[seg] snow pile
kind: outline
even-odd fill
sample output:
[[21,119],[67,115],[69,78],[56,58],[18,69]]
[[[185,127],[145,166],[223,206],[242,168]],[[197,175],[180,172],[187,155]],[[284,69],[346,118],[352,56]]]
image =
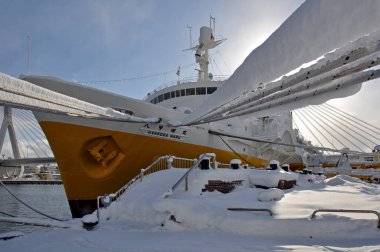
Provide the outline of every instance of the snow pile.
[[339,0],[341,1],[306,1],[259,47],[254,50],[250,54],[229,79],[225,81],[223,85],[191,114],[186,118],[186,122],[190,122],[200,117],[226,102],[232,100],[245,92],[256,89],[260,83],[267,83],[291,71],[306,62],[310,62],[318,57],[362,36],[376,31],[380,22],[380,1],[365,1],[358,5],[356,1]]
[[[338,208],[355,209],[358,205],[380,210],[374,201],[380,191],[378,186],[369,185],[346,176],[340,176],[322,183],[303,183],[292,189],[283,191],[275,188],[266,190],[250,186],[249,179],[257,170],[243,169],[236,170],[228,169],[195,170],[189,177],[188,192],[183,184],[167,198],[161,197],[187,170],[174,168],[168,170],[158,172],[145,177],[143,182],[136,185],[124,195],[122,199],[105,209],[101,209],[100,225],[107,219],[118,221],[136,221],[145,225],[162,226],[166,229],[174,231],[197,230],[218,230],[238,234],[289,236],[302,236],[306,230],[309,235],[328,238],[331,233],[338,232],[342,237],[349,232],[356,232],[359,238],[363,225],[376,231],[375,223],[355,220],[355,224],[347,222],[347,219],[338,217],[330,218],[328,224],[321,218],[315,221],[313,231],[309,229],[308,219],[313,211],[320,208]],[[229,193],[224,194],[217,191],[211,192],[201,192],[209,180],[234,181],[242,181],[241,185]],[[249,213],[229,212],[227,208],[250,208],[269,209],[274,213],[275,219],[264,213]],[[287,233],[291,225],[295,225],[292,233]],[[257,225],[262,225],[263,229],[257,230]]]
[[18,237],[24,236],[24,233],[22,232],[16,231],[12,231],[14,232],[10,232],[2,233],[0,235],[0,240],[6,240]]
[[267,190],[263,191],[258,194],[258,200],[261,201],[277,201],[281,200],[284,196],[284,192],[281,190],[277,188],[270,188]]
[[261,186],[270,188],[273,187],[277,187],[278,185],[280,180],[284,180],[288,181],[291,180],[298,180],[298,174],[293,172],[287,172],[283,170],[278,168],[279,169],[273,170],[252,169],[254,171],[249,173],[249,181],[251,185]]
[[[182,185],[167,198],[161,196],[188,170],[172,168],[168,170],[157,172],[144,177],[143,182],[137,184],[124,194],[122,198],[105,209],[101,209],[99,223],[94,230],[90,232],[73,228],[69,230],[54,230],[48,233],[25,234],[23,238],[7,241],[0,244],[3,251],[42,251],[81,251],[85,250],[98,251],[149,251],[154,247],[156,251],[267,251],[317,251],[329,249],[340,251],[376,251],[380,249],[379,242],[380,234],[376,224],[377,220],[374,215],[348,214],[318,214],[317,219],[310,219],[311,214],[315,209],[331,208],[354,209],[371,209],[380,211],[379,203],[380,187],[360,182],[347,176],[339,176],[324,182],[313,184],[309,183],[284,191],[273,189],[266,190],[248,186],[250,183],[244,182],[229,193],[223,194],[216,191],[202,193],[201,189],[208,180],[217,180],[230,181],[247,179],[251,170],[237,169],[196,170],[189,176],[189,191]],[[269,216],[267,212],[244,212],[228,211],[227,208],[255,208],[271,210],[275,216]],[[268,201],[259,201],[265,194]],[[89,218],[96,216],[94,212]]]
[[351,177],[347,175],[339,175],[329,179],[326,179],[325,184],[328,185],[332,186],[343,185],[347,184],[348,182],[353,183],[362,183],[362,181],[360,179]]

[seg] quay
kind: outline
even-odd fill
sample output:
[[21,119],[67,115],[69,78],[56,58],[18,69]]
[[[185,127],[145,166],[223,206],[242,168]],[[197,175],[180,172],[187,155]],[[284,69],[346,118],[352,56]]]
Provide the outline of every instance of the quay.
[[14,185],[18,184],[29,185],[36,185],[34,184],[43,185],[60,185],[62,184],[62,180],[2,180],[3,183],[7,185],[11,185],[14,184]]

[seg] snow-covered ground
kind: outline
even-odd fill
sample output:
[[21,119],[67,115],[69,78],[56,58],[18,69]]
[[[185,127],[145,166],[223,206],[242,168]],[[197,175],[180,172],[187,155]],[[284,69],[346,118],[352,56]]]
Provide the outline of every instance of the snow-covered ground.
[[[162,197],[184,173],[185,169],[172,169],[158,172],[145,177],[143,182],[135,184],[120,200],[100,212],[100,222],[92,232],[82,229],[80,220],[73,220],[68,224],[73,228],[65,229],[53,229],[48,232],[27,233],[20,237],[0,242],[0,251],[380,251],[380,231],[377,227],[377,217],[372,214],[335,214],[319,213],[316,219],[310,219],[311,213],[317,209],[328,208],[380,210],[380,185],[365,183],[348,176],[342,175],[317,183],[309,183],[307,175],[301,175],[297,186],[288,190],[271,189],[267,190],[251,187],[249,177],[254,170],[239,169],[196,170],[189,176],[189,190],[185,192],[183,184],[168,197]],[[208,180],[219,180],[226,181],[245,180],[230,193],[224,194],[217,192],[201,192]],[[258,213],[230,211],[226,208],[266,208],[274,212],[274,217],[265,212]],[[85,219],[96,218],[94,213]]]

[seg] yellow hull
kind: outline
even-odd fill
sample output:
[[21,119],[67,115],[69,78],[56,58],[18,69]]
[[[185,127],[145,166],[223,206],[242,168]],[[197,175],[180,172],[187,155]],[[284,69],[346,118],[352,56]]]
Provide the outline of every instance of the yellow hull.
[[[64,186],[69,202],[86,201],[93,201],[98,196],[117,191],[121,187],[140,172],[140,169],[145,168],[160,156],[169,155],[190,158],[197,158],[201,153],[211,152],[216,154],[219,162],[228,163],[232,159],[237,158],[233,152],[167,139],[156,137],[102,129],[91,127],[58,122],[45,121],[41,121],[40,124],[50,144],[60,170]],[[251,163],[258,167],[265,165],[267,161],[263,159],[255,158],[248,158]],[[78,213],[72,215],[78,218]],[[69,205],[73,208],[72,204]]]

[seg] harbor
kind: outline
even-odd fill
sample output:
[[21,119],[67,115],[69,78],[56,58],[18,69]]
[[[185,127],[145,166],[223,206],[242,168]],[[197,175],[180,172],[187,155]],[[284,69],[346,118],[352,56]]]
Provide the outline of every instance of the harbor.
[[62,183],[62,181],[60,180],[21,180],[17,179],[15,180],[2,180],[2,183],[6,185],[61,185]]
[[[8,3],[0,11],[7,28],[0,33],[8,39],[0,49],[0,222],[0,250],[9,251],[242,251],[355,251],[372,252],[380,250],[380,122],[377,114],[380,72],[380,2],[367,0],[359,5],[354,0],[318,1],[310,0],[229,2],[156,3],[126,0],[122,3],[71,1],[58,6],[56,2],[30,4]],[[27,71],[20,71],[21,51],[25,54]],[[5,18],[11,14],[16,15],[18,22]],[[178,16],[179,9],[188,11]]]

